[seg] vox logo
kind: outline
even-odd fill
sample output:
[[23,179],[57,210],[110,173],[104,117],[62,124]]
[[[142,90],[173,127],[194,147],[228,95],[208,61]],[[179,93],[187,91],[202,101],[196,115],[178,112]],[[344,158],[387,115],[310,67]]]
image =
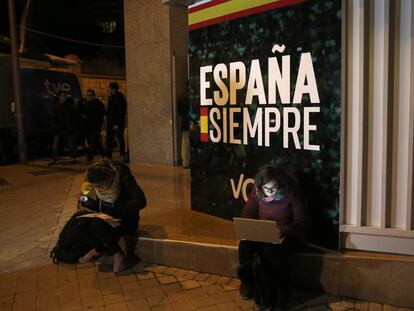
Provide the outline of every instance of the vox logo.
[[230,179],[231,188],[232,188],[233,197],[237,200],[240,196],[240,193],[242,193],[243,198],[245,202],[246,202],[248,198],[247,189],[248,186],[255,183],[255,180],[251,178],[244,179],[244,174],[241,174],[238,181],[236,187],[235,181],[234,179]]

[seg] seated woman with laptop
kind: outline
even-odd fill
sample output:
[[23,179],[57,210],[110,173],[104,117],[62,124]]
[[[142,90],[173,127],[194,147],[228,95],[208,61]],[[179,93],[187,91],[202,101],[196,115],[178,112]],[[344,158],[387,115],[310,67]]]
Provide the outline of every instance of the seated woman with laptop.
[[245,218],[276,222],[278,230],[278,241],[270,242],[265,238],[260,242],[252,240],[241,240],[239,246],[239,258],[240,264],[238,271],[241,282],[241,293],[244,298],[255,298],[257,303],[273,307],[282,307],[287,304],[291,293],[288,261],[288,256],[300,250],[306,243],[305,229],[306,217],[303,204],[296,188],[296,179],[283,168],[271,165],[267,165],[259,169],[255,179],[255,185],[242,212],[241,217]]

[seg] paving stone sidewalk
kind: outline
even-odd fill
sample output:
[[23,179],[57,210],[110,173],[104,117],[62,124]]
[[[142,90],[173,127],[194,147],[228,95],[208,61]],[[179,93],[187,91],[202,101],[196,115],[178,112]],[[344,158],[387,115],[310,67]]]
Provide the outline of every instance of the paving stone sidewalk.
[[[0,240],[0,311],[34,310],[38,311],[71,310],[95,311],[138,310],[173,310],[177,311],[198,310],[210,311],[217,310],[255,310],[253,302],[242,300],[238,292],[239,281],[232,278],[145,263],[116,277],[112,272],[100,272],[97,264],[73,265],[52,264],[48,254],[55,243],[60,230],[76,209],[79,187],[83,178],[80,170],[55,171],[44,168],[25,166],[15,166],[10,168],[0,167],[0,177],[8,182],[0,188],[0,225],[2,229]],[[387,305],[359,301],[328,295],[313,297],[306,293],[295,293],[292,302],[292,310],[360,310],[407,311],[411,310]]]
[[[51,310],[70,311],[84,310],[95,311],[129,311],[166,310],[184,311],[195,310],[206,311],[259,310],[252,301],[243,300],[238,292],[239,280],[225,277],[146,263],[141,263],[132,270],[127,271],[117,276],[110,272],[99,272],[98,265],[92,264],[75,265],[51,264],[27,268],[17,271],[0,275],[0,311],[47,311]],[[295,294],[292,300],[292,310],[397,310],[397,308],[340,298],[335,296],[324,295],[310,299],[304,294]]]
[[0,272],[9,272],[31,266],[49,262],[48,253],[53,246],[62,227],[74,210],[79,191],[79,185],[83,177],[79,170],[73,169],[61,170],[32,165],[14,165],[12,166],[0,167],[0,177],[9,183],[0,187],[0,226],[1,230],[0,239]]

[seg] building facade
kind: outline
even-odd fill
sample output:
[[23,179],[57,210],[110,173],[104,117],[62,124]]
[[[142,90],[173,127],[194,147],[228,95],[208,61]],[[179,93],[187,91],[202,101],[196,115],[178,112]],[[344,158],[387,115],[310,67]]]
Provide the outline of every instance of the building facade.
[[[413,169],[414,127],[414,0],[342,0],[342,104],[340,220],[341,248],[414,255]],[[179,136],[176,111],[177,98],[186,92],[188,31],[187,26],[187,7],[179,1],[163,1],[168,5],[148,0],[124,0],[125,18],[126,64],[129,107],[129,126],[131,162],[174,165],[179,162]]]

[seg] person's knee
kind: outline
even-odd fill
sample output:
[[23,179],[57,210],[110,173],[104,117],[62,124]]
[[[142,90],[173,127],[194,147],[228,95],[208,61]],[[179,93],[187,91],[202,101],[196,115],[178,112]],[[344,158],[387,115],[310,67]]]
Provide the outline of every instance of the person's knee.
[[264,245],[262,249],[262,254],[264,258],[270,262],[276,262],[280,260],[282,255],[282,253],[277,245],[269,244],[271,245]]
[[249,241],[245,240],[241,240],[239,244],[238,253],[240,263],[253,259],[256,252],[258,251],[259,245],[257,242]]
[[102,233],[107,231],[107,226],[108,224],[104,221],[100,219],[93,219],[90,224],[91,230],[92,231],[94,235],[101,235]]
[[238,248],[239,254],[244,252],[250,249],[251,249],[251,245],[250,241],[242,240],[239,242],[239,246]]
[[281,269],[280,273],[287,272],[288,268],[287,263],[288,265],[288,254],[284,252],[280,245],[271,245],[264,247],[262,250],[262,255],[264,260],[273,267],[277,269]]
[[240,247],[243,248],[254,248],[258,246],[258,243],[253,241],[244,240],[240,240],[239,245],[239,249]]
[[130,238],[134,237],[138,237],[138,232],[137,225],[133,223],[124,222],[120,227],[118,231],[119,235],[123,237],[130,237]]

